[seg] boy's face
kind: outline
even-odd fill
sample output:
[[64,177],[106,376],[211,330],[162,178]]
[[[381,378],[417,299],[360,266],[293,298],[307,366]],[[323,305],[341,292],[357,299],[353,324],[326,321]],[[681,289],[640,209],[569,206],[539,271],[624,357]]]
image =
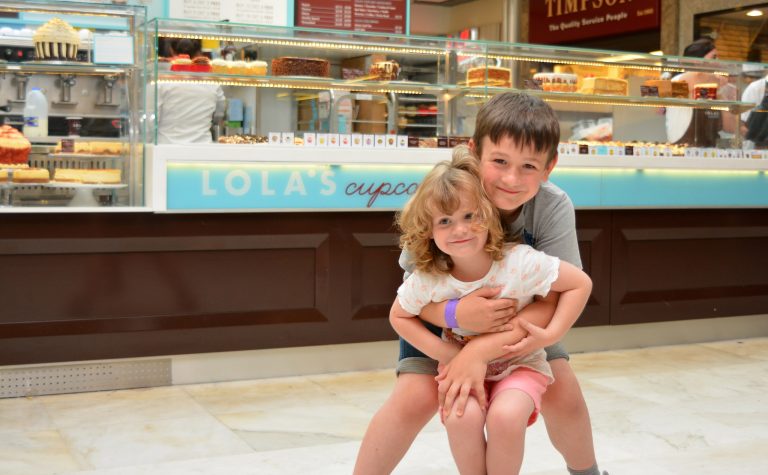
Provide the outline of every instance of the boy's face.
[[[547,180],[557,161],[557,156],[547,166],[547,154],[543,152],[536,153],[531,147],[520,148],[514,140],[509,137],[503,137],[496,145],[487,136],[482,139],[482,155],[480,159],[481,176],[486,193],[497,208],[503,212],[515,212],[525,203],[533,198],[539,190],[541,183]],[[475,149],[475,144],[470,141],[470,148]]]

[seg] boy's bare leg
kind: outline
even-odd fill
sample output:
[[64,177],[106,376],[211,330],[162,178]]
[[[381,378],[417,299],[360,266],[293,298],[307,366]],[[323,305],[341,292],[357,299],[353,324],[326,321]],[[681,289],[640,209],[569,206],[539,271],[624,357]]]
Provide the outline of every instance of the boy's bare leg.
[[445,424],[452,454],[459,472],[463,475],[486,475],[486,443],[484,430],[485,426],[485,415],[479,403],[474,397],[470,397],[467,402],[463,416],[457,416],[454,408],[445,419]]
[[398,378],[392,393],[370,422],[360,448],[353,473],[357,475],[390,474],[401,460],[422,428],[427,424],[437,411],[437,384],[432,374],[401,373]]
[[593,467],[596,463],[589,412],[576,376],[568,361],[564,357],[549,361],[556,381],[546,389],[542,401],[542,413],[550,439],[553,445],[563,456],[568,467],[575,470],[583,470]]

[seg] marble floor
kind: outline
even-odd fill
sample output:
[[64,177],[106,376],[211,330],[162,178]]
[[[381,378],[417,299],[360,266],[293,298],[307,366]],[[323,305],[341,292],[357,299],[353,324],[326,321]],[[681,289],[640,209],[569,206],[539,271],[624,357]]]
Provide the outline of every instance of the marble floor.
[[[395,376],[388,370],[89,393],[0,399],[0,475],[64,474],[69,475],[306,474],[351,474],[358,444],[373,413],[387,396]],[[767,474],[768,465],[768,337],[698,344],[576,354],[572,359],[591,410],[599,462],[612,475]],[[395,474],[455,474],[444,431],[435,419],[422,432]],[[541,421],[529,429],[523,473],[534,475],[565,475],[562,460],[549,443]]]

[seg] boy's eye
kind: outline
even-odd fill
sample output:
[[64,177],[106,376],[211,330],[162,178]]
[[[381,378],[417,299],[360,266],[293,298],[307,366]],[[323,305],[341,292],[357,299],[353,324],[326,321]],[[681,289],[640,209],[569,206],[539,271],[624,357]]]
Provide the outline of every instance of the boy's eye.
[[497,159],[493,159],[493,162],[497,164],[504,165],[507,163],[506,160],[498,158]]
[[535,165],[531,164],[526,164],[525,167],[526,169],[535,170],[538,168]]

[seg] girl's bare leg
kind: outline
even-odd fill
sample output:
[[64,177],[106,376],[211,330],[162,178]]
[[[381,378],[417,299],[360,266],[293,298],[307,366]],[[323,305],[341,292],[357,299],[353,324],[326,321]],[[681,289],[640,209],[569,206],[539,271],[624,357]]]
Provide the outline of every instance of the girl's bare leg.
[[486,475],[486,444],[484,431],[485,417],[480,405],[474,397],[470,397],[467,402],[465,411],[461,417],[457,416],[454,409],[445,419],[445,424],[452,453],[460,474],[465,475]]
[[535,408],[532,399],[528,394],[516,389],[508,389],[497,394],[489,407],[486,424],[488,435],[488,440],[486,453],[487,469],[488,475],[501,474],[519,474],[524,454],[525,436],[528,421]]

